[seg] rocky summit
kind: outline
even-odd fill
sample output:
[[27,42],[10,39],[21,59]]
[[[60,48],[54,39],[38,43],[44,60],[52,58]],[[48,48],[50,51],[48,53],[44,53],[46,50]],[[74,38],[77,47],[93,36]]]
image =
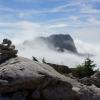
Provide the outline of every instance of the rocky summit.
[[52,35],[48,37],[38,37],[39,40],[40,38],[40,40],[45,42],[43,43],[47,43],[48,47],[50,46],[58,51],[64,52],[64,50],[67,50],[74,53],[77,53],[77,50],[75,46],[74,42],[71,36],[67,34],[54,34],[56,35]]
[[72,85],[67,81],[67,77],[64,76],[55,71],[53,68],[45,64],[40,63],[30,60],[26,58],[20,57],[15,57],[17,58],[13,58],[0,65],[0,91],[2,100],[5,100],[5,98],[8,98],[8,100],[62,100],[77,100],[78,97],[77,96],[76,92],[72,90]]

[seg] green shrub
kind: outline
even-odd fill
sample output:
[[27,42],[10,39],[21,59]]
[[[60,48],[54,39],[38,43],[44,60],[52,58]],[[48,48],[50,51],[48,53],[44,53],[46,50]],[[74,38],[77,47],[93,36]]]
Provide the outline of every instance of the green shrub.
[[86,58],[83,64],[77,66],[77,68],[73,69],[72,72],[73,76],[80,78],[87,77],[88,77],[94,74],[95,70],[94,72],[94,68],[96,67],[96,63],[95,65],[94,63],[89,57],[87,58]]

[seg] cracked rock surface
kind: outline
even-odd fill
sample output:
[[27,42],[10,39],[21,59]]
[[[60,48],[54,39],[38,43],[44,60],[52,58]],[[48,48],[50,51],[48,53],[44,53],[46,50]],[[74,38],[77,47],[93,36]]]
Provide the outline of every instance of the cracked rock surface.
[[52,67],[48,66],[48,65],[33,61],[26,58],[21,57],[17,57],[8,60],[0,65],[0,91],[2,100],[6,100],[4,99],[7,98],[11,100],[15,100],[14,97],[21,98],[17,100],[36,100],[34,99],[43,100],[41,99],[46,100],[75,100],[75,98],[78,98],[75,91],[72,90],[72,85],[67,81],[70,81],[71,80],[55,71]]

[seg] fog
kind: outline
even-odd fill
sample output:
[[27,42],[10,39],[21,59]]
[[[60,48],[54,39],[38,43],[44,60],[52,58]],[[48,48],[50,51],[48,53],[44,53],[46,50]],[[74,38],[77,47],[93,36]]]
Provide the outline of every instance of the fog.
[[[79,56],[75,54],[70,53],[67,51],[63,52],[63,53],[55,51],[49,48],[43,43],[38,41],[28,42],[28,44],[26,44],[22,42],[26,41],[34,40],[34,38],[40,35],[28,34],[25,33],[21,34],[15,34],[13,38],[9,37],[6,38],[11,38],[11,39],[16,46],[16,48],[17,48],[19,52],[18,53],[19,56],[28,57],[26,58],[32,59],[32,56],[36,57],[40,62],[41,62],[44,57],[46,61],[52,63],[60,64],[69,66],[70,67],[75,67],[79,64],[83,63],[84,60],[88,55],[84,57],[83,56]],[[96,44],[90,43],[88,43],[79,39],[75,38],[74,41],[77,49],[79,53],[81,53],[90,54],[95,55],[90,58],[96,63],[98,68],[99,68],[100,64],[100,60],[99,62],[100,56],[100,43],[94,43]],[[2,35],[1,40],[6,37]]]
[[[46,61],[49,62],[59,64],[66,65],[70,67],[75,67],[79,64],[83,63],[84,59],[89,56],[88,55],[89,54],[93,55],[94,56],[90,57],[97,65],[98,68],[100,65],[100,60],[99,62],[100,56],[100,44],[98,43],[92,44],[94,43],[87,43],[79,39],[74,39],[75,44],[79,53],[86,54],[87,54],[87,56],[79,56],[75,54],[70,53],[67,51],[63,52],[63,53],[55,51],[49,48],[43,43],[38,41],[28,42],[28,44],[22,44],[22,43],[21,41],[18,45],[17,43],[17,47],[19,51],[19,56],[22,56],[27,57],[31,59],[32,59],[32,56],[36,57],[40,62],[41,62],[41,61],[44,57]],[[30,41],[32,39],[33,41],[35,37],[34,35],[33,38],[29,39],[26,40]]]
[[46,61],[49,62],[53,63],[66,65],[69,66],[73,66],[73,67],[82,62],[82,57],[79,57],[73,54],[70,54],[70,53],[66,51],[63,53],[52,50],[48,48],[45,44],[41,43],[39,45],[39,41],[38,43],[34,43],[33,45],[29,45],[29,43],[27,46],[23,45],[18,46],[19,51],[19,55],[33,59],[32,58],[32,56],[36,57],[41,63],[41,61],[44,57]]

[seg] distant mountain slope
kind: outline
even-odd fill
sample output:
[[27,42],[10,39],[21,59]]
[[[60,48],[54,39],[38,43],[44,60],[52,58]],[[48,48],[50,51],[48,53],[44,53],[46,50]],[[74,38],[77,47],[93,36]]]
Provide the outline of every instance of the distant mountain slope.
[[77,53],[77,49],[76,48],[73,40],[71,36],[67,34],[54,34],[56,35],[51,35],[48,37],[40,37],[36,38],[37,41],[41,41],[47,44],[47,46],[61,52],[64,52],[64,50],[67,50],[74,53]]
[[47,37],[40,36],[42,37],[37,37],[33,40],[28,41],[30,40],[24,41],[23,45],[25,46],[29,46],[34,48],[34,46],[42,47],[43,49],[44,45],[50,49],[61,52],[64,52],[66,50],[73,53],[78,53],[73,40],[71,36],[67,34],[53,34],[55,35],[51,35]]

